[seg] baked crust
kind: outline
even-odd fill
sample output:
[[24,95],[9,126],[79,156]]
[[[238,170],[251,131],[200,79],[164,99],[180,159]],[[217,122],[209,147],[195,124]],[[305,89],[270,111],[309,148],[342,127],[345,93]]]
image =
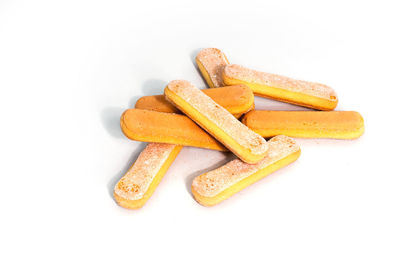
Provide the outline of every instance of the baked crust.
[[363,118],[358,112],[352,111],[279,111],[253,110],[243,117],[242,122],[255,132],[266,138],[281,134],[292,137],[305,138],[323,138],[346,139],[355,139],[360,137],[364,132],[364,122]]
[[222,77],[222,73],[223,69],[229,62],[224,53],[220,50],[216,48],[205,48],[198,53],[196,57],[196,62],[203,76],[210,88],[216,87],[220,87],[224,86]]
[[243,66],[232,64],[225,67],[222,73],[223,80],[226,85],[244,84],[250,87],[256,95],[269,98],[280,101],[321,110],[332,110],[336,108],[338,101],[335,91],[330,87],[323,84],[298,80],[279,75],[262,72],[243,67]]
[[[244,85],[235,85],[233,86],[229,86],[217,88],[206,89],[202,90],[205,94],[212,98],[215,102],[222,106],[226,109],[233,115],[238,118],[243,114],[246,113],[254,108],[254,96],[252,90],[248,86]],[[182,113],[175,106],[165,99],[165,95],[154,95],[152,96],[145,96],[138,99],[136,103],[135,108],[140,109],[152,110],[154,111],[172,113]]]
[[297,159],[300,155],[300,148],[293,139],[282,135],[280,135],[268,140],[269,148],[267,155],[259,162],[255,164],[249,164],[237,159],[226,164],[221,167],[201,175],[195,178],[192,183],[192,192],[196,201],[205,206],[212,206],[217,204],[273,172],[284,167]]
[[182,80],[176,80],[169,83],[165,89],[165,95],[167,99],[209,133],[222,143],[230,150],[245,162],[251,163],[255,163],[263,159],[268,150],[268,146],[264,138],[252,131],[246,126],[233,117],[230,113],[189,82]]

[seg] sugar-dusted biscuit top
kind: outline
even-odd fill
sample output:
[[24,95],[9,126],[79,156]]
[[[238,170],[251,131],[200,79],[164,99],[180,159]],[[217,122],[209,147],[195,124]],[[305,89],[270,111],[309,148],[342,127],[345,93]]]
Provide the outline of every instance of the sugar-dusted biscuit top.
[[[241,84],[237,85],[215,88],[204,89],[201,91],[209,96],[216,102],[222,106],[226,109],[231,113],[235,115],[241,115],[245,113],[254,108],[254,96],[252,90],[248,86]],[[166,100],[164,95],[153,95],[151,96],[144,96],[138,99],[135,105],[135,108],[140,109],[153,110],[153,111],[169,113],[180,113],[180,110],[178,109],[168,101]]]
[[116,185],[114,189],[115,194],[125,199],[134,200],[141,199],[148,189],[155,176],[156,176],[160,169],[168,158],[170,154],[176,146],[171,144],[153,143],[149,143],[141,153],[133,165],[129,170]]
[[224,67],[229,63],[224,53],[220,50],[216,48],[204,48],[197,54],[196,59],[198,61],[203,65],[209,76],[214,86],[212,87],[220,87],[224,86],[222,78],[222,72]]
[[254,70],[235,64],[231,64],[226,66],[223,71],[223,75],[227,76],[227,77],[247,82],[248,83],[253,83],[267,86],[291,91],[294,92],[306,94],[325,99],[332,100],[337,100],[337,96],[334,90],[330,87],[326,85],[319,83],[298,80],[284,76],[280,75],[267,73]]
[[188,103],[201,114],[209,119],[214,124],[235,140],[240,145],[249,150],[255,155],[265,154],[268,149],[268,145],[264,138],[251,130],[239,121],[225,109],[215,102],[208,96],[189,82],[184,80],[174,80],[167,85],[167,89]]
[[268,141],[269,147],[268,152],[265,158],[256,164],[249,164],[237,159],[234,160],[214,170],[201,175],[195,178],[192,184],[192,188],[199,194],[205,197],[213,197],[242,180],[276,162],[300,150],[300,148],[292,138],[282,135],[280,135],[273,138]]

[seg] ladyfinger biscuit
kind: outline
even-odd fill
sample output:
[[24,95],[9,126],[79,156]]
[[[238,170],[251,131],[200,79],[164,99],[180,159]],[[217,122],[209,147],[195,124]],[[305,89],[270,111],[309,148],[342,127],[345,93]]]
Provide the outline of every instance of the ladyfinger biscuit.
[[151,196],[163,177],[174,160],[182,148],[182,146],[168,144],[152,143],[147,145],[145,149],[141,153],[135,162],[125,175],[120,180],[116,185],[114,189],[114,196],[118,204],[124,208],[133,209],[141,208]]
[[167,99],[188,116],[240,158],[247,163],[255,163],[263,159],[267,152],[268,148],[266,141],[262,137],[251,130],[240,122],[226,110],[189,82],[182,80],[177,80],[169,83],[165,89],[165,95]]
[[[254,108],[254,96],[252,90],[248,86],[244,85],[237,85],[231,86],[217,88],[207,89],[201,90],[210,97],[217,103],[222,106],[226,109],[237,118],[250,110]],[[140,109],[152,110],[154,111],[172,113],[179,113],[181,112],[170,103],[166,100],[164,95],[154,95],[152,96],[145,96],[138,99],[136,103],[135,108]]]
[[170,113],[166,113],[146,110],[134,109],[128,109],[121,115],[120,123],[122,131],[129,139],[145,142],[166,143],[187,146],[191,146],[210,149],[222,151],[226,151],[226,148],[185,115]]
[[354,139],[360,137],[364,131],[364,124],[362,116],[358,112],[352,111],[277,111],[255,110],[246,114],[242,120],[242,122],[255,132],[266,138],[282,134],[292,137],[309,138],[324,138],[347,139]]
[[224,53],[220,50],[216,48],[205,48],[198,53],[196,57],[196,62],[203,76],[210,88],[216,87],[220,87],[224,86],[222,78],[222,71],[225,66],[229,63]]
[[241,190],[263,178],[275,171],[282,168],[296,160],[300,155],[300,148],[292,138],[281,135],[273,138],[268,141],[269,149],[266,157],[256,164],[248,164],[238,159],[232,161],[219,168],[196,177],[193,181],[192,186],[192,192],[196,201],[205,206],[213,206],[228,198]]
[[257,95],[289,103],[321,110],[332,110],[337,106],[338,100],[337,96],[334,90],[326,85],[322,84],[298,80],[279,75],[256,71],[238,65],[232,64],[225,67],[222,74],[223,80],[226,85],[245,84],[249,86],[253,91]]

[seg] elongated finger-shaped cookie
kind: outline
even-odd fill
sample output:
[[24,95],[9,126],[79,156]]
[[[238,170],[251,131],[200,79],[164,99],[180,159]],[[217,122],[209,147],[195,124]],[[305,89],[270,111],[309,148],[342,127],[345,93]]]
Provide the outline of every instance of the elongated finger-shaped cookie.
[[224,144],[227,148],[244,161],[248,163],[255,163],[263,159],[267,152],[268,146],[264,138],[252,131],[246,126],[240,122],[226,110],[189,82],[182,80],[177,80],[169,83],[165,89],[165,94],[166,98],[184,113],[219,141]]
[[238,65],[232,64],[225,67],[222,74],[223,80],[226,85],[245,84],[249,86],[253,90],[254,94],[276,100],[321,110],[333,110],[337,106],[338,100],[336,93],[331,87],[323,84],[298,80],[279,75],[262,72],[246,68]]
[[166,113],[146,110],[134,109],[128,109],[122,115],[120,121],[121,128],[124,134],[130,139],[138,141],[164,143],[204,148],[222,151],[226,151],[226,148],[185,115],[170,113]]
[[[137,160],[130,170],[122,177],[115,187],[114,193],[116,201],[122,206],[126,208],[134,209],[142,207],[152,194],[167,170],[183,146],[171,144],[166,144],[150,143],[142,152]],[[233,86],[217,89],[209,89],[203,90],[208,94],[216,99],[220,104],[224,106],[232,113],[236,112],[235,116],[239,117],[244,113],[248,111],[254,107],[254,97],[252,91],[246,86],[240,85],[238,86]],[[161,96],[155,96],[143,97],[136,102],[136,107],[140,109],[157,110],[164,112],[180,112],[175,107],[165,100],[164,94]],[[140,167],[143,163],[143,159],[154,163],[145,170]],[[158,172],[153,176],[152,170],[160,167]],[[178,131],[182,132],[181,127]],[[145,190],[146,186],[149,189]]]
[[145,149],[141,153],[135,162],[125,175],[120,180],[116,185],[114,189],[114,196],[118,204],[124,208],[133,209],[141,208],[151,196],[172,163],[182,148],[182,146],[168,144],[152,143],[147,145]]
[[296,160],[300,155],[300,148],[292,138],[281,135],[273,138],[268,141],[269,149],[265,158],[256,164],[248,164],[238,159],[232,161],[219,168],[201,175],[195,178],[192,183],[192,192],[196,201],[205,206],[213,206],[228,198],[241,190],[263,178],[275,171],[282,168]]
[[[207,89],[201,90],[206,94],[236,117],[240,117],[244,113],[248,112],[249,110],[253,109],[254,105],[254,97],[253,93],[250,88],[245,85],[236,85],[234,86],[230,86],[217,88]],[[153,110],[153,111],[173,113],[180,113],[179,109],[178,109],[166,100],[164,95],[155,95],[151,96],[145,96],[138,99],[136,103],[135,108],[140,109]]]
[[196,62],[203,76],[210,88],[216,87],[220,87],[224,86],[222,75],[222,71],[225,66],[229,63],[224,53],[220,50],[216,48],[205,48],[198,53],[196,57]]
[[253,110],[243,117],[242,122],[255,132],[266,138],[282,134],[292,137],[307,138],[324,138],[347,139],[354,139],[360,137],[364,131],[364,122],[362,117],[358,112],[352,111],[277,111]]

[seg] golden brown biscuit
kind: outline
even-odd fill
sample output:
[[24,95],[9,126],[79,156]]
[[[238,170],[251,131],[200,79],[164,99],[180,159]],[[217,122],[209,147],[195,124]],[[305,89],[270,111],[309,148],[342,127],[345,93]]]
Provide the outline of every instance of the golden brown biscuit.
[[364,122],[362,117],[358,112],[352,111],[277,111],[253,110],[243,117],[242,122],[255,132],[266,138],[282,134],[292,137],[309,138],[325,138],[348,139],[354,139],[360,137],[364,131]]
[[228,198],[241,190],[263,178],[275,171],[282,168],[296,160],[300,155],[300,149],[293,139],[281,135],[273,138],[268,141],[269,149],[265,158],[256,164],[248,164],[238,159],[232,161],[219,168],[196,177],[193,181],[192,186],[192,192],[196,201],[205,206],[213,206]]
[[[216,102],[225,108],[237,118],[254,108],[254,97],[253,93],[250,88],[245,85],[234,85],[236,86],[231,86],[216,88],[207,89],[201,90],[210,97]],[[153,110],[153,111],[173,113],[180,113],[179,109],[175,108],[171,103],[166,100],[164,95],[154,95],[152,96],[145,96],[140,98],[136,103],[135,108],[140,109]]]
[[222,78],[222,71],[225,66],[229,63],[224,53],[220,50],[216,48],[205,48],[198,53],[196,57],[196,62],[203,76],[210,88],[216,87],[220,87],[224,86]]
[[167,99],[204,129],[212,135],[245,162],[251,163],[255,163],[263,159],[267,152],[268,146],[265,140],[260,136],[241,123],[226,110],[201,91],[187,81],[181,80],[176,80],[169,83],[165,89],[165,95]]
[[226,148],[219,142],[211,136],[189,118],[185,115],[170,113],[166,113],[146,110],[134,109],[129,109],[122,114],[120,122],[123,133],[130,139],[138,141],[147,142],[166,143],[187,146],[191,146],[216,150],[222,151],[226,151]]
[[182,146],[168,144],[152,143],[147,145],[145,149],[141,153],[135,162],[125,175],[119,180],[114,189],[114,196],[118,204],[124,208],[133,209],[141,208],[151,196],[172,163],[182,148]]
[[[117,202],[122,206],[126,208],[134,209],[142,207],[152,194],[161,179],[183,146],[178,145],[150,143],[140,155],[137,161],[118,183],[115,188],[114,195]],[[161,137],[165,134],[173,134],[168,138],[178,138],[173,135],[174,130],[159,131],[160,121],[166,122],[170,126],[177,126],[175,133],[183,134],[188,133],[197,136],[192,139],[188,138],[186,144],[212,144],[219,149],[226,149],[213,138],[207,134],[187,117],[182,116],[195,130],[191,127],[187,128],[178,122],[174,123],[176,119],[175,113],[169,115],[163,114],[153,113],[153,116],[148,117],[149,113],[137,111],[139,112],[125,113],[121,121],[128,122],[128,125],[122,124],[122,129],[128,135],[133,132],[135,137],[139,133],[144,134],[143,128],[154,129],[155,126],[159,128],[155,130],[150,130],[152,135],[145,138],[151,138],[143,141],[166,141]],[[214,98],[231,112],[237,112],[236,116],[240,117],[240,115],[246,112],[254,106],[254,97],[252,91],[246,86],[241,85],[215,89],[209,89],[203,90],[209,95]],[[160,96],[154,96],[144,97],[138,100],[136,107],[142,109],[163,111],[164,112],[180,112],[175,107],[165,100],[164,95]],[[152,163],[147,170],[143,170],[143,158]],[[129,122],[132,122],[134,127],[129,131]],[[202,136],[207,138],[202,141]],[[157,121],[157,117],[161,117],[159,121]],[[196,135],[196,131],[201,132]],[[159,172],[154,171],[159,168]],[[131,120],[126,118],[130,116]]]
[[338,100],[336,93],[333,89],[323,84],[298,80],[279,75],[257,71],[233,64],[225,67],[222,74],[223,80],[226,85],[245,84],[249,86],[253,90],[254,94],[272,99],[321,110],[333,110],[337,106]]
[[[184,115],[163,113],[174,111],[175,107],[165,100],[157,96],[144,98],[135,105],[141,109],[148,109],[148,111],[136,109],[128,110],[121,116],[121,128],[123,132],[128,138],[139,141],[148,142],[157,142],[199,147],[225,151],[226,148],[203,130],[191,120]],[[240,86],[209,89],[205,90],[211,96],[219,100],[221,104],[230,111],[239,115],[254,107],[254,97],[252,91],[246,86]],[[151,111],[152,109],[165,111],[161,112]],[[230,92],[236,93],[231,96]]]

